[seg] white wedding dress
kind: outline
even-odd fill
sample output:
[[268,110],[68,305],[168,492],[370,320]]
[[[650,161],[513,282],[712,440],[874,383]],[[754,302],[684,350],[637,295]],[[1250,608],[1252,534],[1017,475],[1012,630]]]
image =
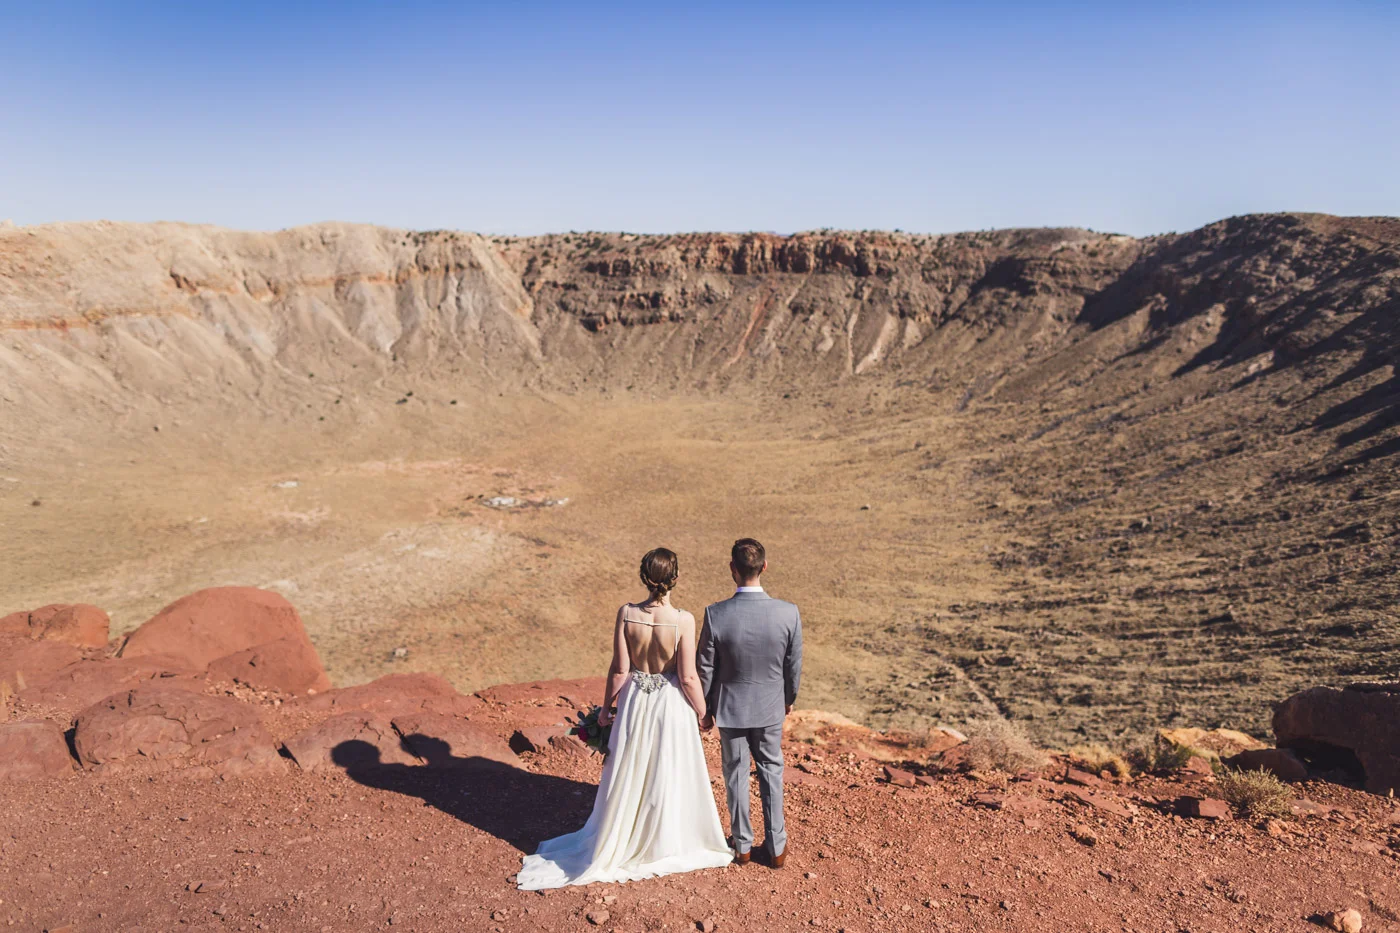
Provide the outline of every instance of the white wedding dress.
[[607,757],[591,815],[580,831],[541,842],[536,854],[526,856],[516,881],[523,891],[605,882],[625,882],[729,864],[734,857],[726,844],[711,790],[695,713],[687,703],[674,673],[650,674],[635,670],[619,694]]

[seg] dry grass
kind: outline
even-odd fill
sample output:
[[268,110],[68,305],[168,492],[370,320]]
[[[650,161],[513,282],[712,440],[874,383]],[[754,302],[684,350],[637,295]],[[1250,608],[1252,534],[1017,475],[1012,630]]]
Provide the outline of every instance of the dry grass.
[[1133,770],[1144,773],[1171,771],[1184,767],[1191,757],[1200,757],[1215,765],[1219,762],[1218,756],[1207,750],[1165,741],[1155,736],[1140,741],[1126,752],[1126,761]]
[[1093,744],[1072,748],[1068,754],[1072,761],[1083,768],[1096,774],[1106,770],[1116,777],[1123,778],[1130,776],[1133,771],[1125,757],[1101,744]]
[[969,737],[964,746],[969,764],[979,771],[996,770],[1012,773],[1043,767],[1048,759],[1044,752],[1031,743],[1019,726],[1005,719],[982,718],[969,721],[961,730]]
[[1217,785],[1223,798],[1244,816],[1259,818],[1291,816],[1294,799],[1290,790],[1278,777],[1264,770],[1248,771],[1226,768],[1217,775]]

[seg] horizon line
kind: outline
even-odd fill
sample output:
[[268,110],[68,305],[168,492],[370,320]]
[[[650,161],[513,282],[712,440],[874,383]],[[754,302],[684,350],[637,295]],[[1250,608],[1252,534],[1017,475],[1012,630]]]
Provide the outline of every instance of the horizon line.
[[[650,238],[712,236],[766,236],[784,238],[817,235],[848,234],[890,234],[911,237],[939,237],[986,233],[1068,230],[1141,240],[1178,234],[1178,229],[1138,235],[1069,224],[972,228],[937,232],[886,228],[815,227],[785,233],[772,230],[703,229],[647,232],[621,229],[562,230],[531,234],[500,233],[457,227],[415,228],[361,221],[327,219],[272,229],[235,227],[214,223],[165,219],[138,221],[103,218],[83,220],[59,220],[21,225],[8,218],[0,218],[0,231],[29,231],[67,226],[80,227],[111,226],[178,226],[247,234],[275,235],[300,230],[331,226],[360,227],[420,234],[462,233],[489,239],[527,240],[571,236],[629,236]],[[1333,214],[1325,211],[1277,210],[1228,215],[1191,228],[1192,231],[1237,219],[1277,217],[1321,217],[1339,220],[1400,220],[1400,216],[1381,214]]]

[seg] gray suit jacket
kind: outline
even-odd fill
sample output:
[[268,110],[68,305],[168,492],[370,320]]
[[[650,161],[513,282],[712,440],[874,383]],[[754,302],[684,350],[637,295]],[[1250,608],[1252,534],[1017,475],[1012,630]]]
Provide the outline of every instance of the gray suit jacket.
[[786,706],[794,704],[800,684],[802,660],[802,627],[797,606],[761,593],[739,593],[706,609],[698,646],[697,666],[707,704],[707,711],[721,728],[758,728],[782,723]]

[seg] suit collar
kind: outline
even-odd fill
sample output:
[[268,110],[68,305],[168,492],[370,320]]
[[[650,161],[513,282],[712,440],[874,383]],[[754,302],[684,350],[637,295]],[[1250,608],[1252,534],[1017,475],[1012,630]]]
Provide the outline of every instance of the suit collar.
[[731,598],[735,600],[747,601],[752,600],[766,600],[772,598],[765,592],[736,592]]

